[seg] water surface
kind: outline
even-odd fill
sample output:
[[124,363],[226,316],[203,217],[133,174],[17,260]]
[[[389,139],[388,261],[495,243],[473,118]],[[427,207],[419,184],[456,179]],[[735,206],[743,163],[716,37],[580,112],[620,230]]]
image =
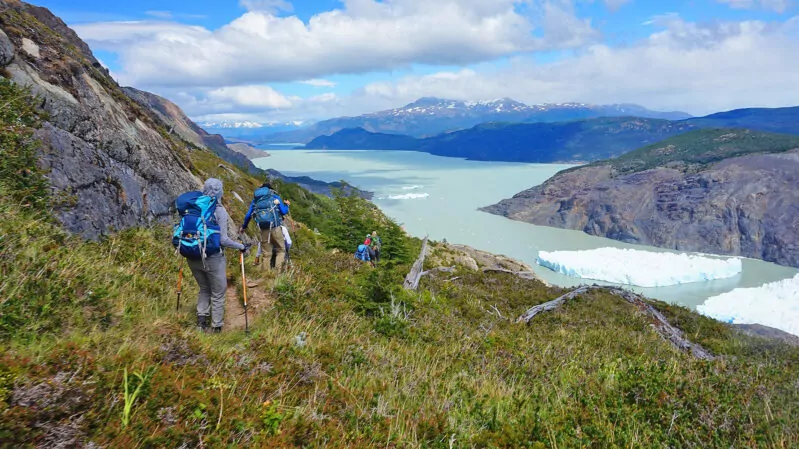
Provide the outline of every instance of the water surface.
[[[537,251],[580,250],[607,247],[642,249],[655,252],[663,252],[668,250],[624,243],[575,231],[532,225],[477,211],[479,207],[495,203],[542,182],[569,165],[470,161],[436,156],[418,152],[384,151],[275,150],[273,146],[269,151],[271,157],[254,160],[260,168],[273,168],[289,176],[305,175],[328,182],[344,180],[360,188],[375,192],[374,202],[387,214],[402,224],[410,234],[420,237],[427,235],[432,239],[464,244],[487,251],[519,259],[531,265],[540,277],[555,285],[572,286],[593,281],[569,277],[536,265]],[[742,275],[727,279],[655,288],[628,287],[647,296],[695,308],[707,298],[740,287],[752,287],[791,277],[799,270],[745,258]]]

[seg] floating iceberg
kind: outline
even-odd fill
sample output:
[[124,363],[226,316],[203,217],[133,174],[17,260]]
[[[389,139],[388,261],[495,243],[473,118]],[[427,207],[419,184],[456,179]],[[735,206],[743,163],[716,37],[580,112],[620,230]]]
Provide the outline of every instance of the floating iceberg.
[[608,247],[593,250],[573,251],[539,252],[537,263],[552,270],[569,276],[643,287],[656,287],[734,277],[743,271],[740,258],[725,259],[695,255],[612,248]]
[[697,306],[697,311],[702,314],[725,322],[737,324],[759,324],[779,329],[795,335],[799,335],[799,274],[790,279],[766,284],[760,287],[752,288],[738,288],[726,293],[709,298],[701,305]]
[[429,193],[407,193],[409,194],[391,195],[387,196],[387,199],[395,200],[416,199],[424,198],[429,197]]

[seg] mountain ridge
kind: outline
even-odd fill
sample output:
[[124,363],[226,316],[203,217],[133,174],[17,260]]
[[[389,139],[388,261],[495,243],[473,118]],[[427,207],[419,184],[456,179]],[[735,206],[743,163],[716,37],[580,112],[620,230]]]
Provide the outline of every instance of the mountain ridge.
[[343,129],[354,128],[362,128],[371,132],[395,134],[404,134],[418,138],[428,137],[442,133],[467,129],[482,123],[493,122],[551,122],[600,117],[615,117],[635,115],[643,118],[684,119],[692,116],[681,112],[662,112],[652,111],[637,105],[622,104],[614,105],[592,105],[580,103],[571,103],[528,105],[508,98],[477,102],[443,99],[435,97],[423,97],[402,107],[369,113],[353,117],[341,117],[321,121],[295,131],[273,134],[262,139],[263,143],[272,142],[297,142],[306,143],[317,137],[333,134]]
[[758,131],[799,134],[799,107],[733,110],[704,117],[673,121],[632,117],[608,117],[552,123],[483,123],[471,128],[421,139],[396,134],[374,133],[362,128],[344,129],[330,136],[321,136],[309,142],[305,148],[350,149],[398,149],[422,151],[437,155],[490,161],[535,162],[592,161],[619,156],[626,151],[630,151],[684,132],[703,128],[740,127]]
[[738,129],[701,129],[677,136],[620,157],[562,171],[539,186],[533,187],[481,210],[512,219],[540,225],[571,229],[626,242],[686,251],[694,251],[725,255],[750,257],[793,267],[799,266],[799,199],[799,137]]

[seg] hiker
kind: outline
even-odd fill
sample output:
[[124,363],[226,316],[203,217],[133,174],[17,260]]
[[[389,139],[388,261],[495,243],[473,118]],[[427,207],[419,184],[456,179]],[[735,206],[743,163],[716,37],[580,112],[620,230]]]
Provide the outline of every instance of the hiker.
[[[261,187],[255,190],[253,200],[243,222],[240,232],[245,232],[249,224],[250,220],[254,218],[260,229],[259,246],[273,256],[270,260],[270,268],[282,269],[285,261],[286,253],[286,244],[282,229],[283,217],[289,213],[290,201],[283,201],[267,180]],[[255,261],[258,265],[261,261],[259,254]]]
[[365,244],[360,244],[357,248],[355,254],[355,258],[362,261],[366,262],[370,262],[370,264],[375,268],[374,262],[370,255],[369,246]]
[[380,260],[380,254],[382,246],[382,242],[379,236],[376,231],[373,231],[371,235],[371,246],[373,250],[375,263],[378,263]]
[[375,263],[376,255],[372,246],[372,238],[371,234],[367,234],[365,239],[363,243],[366,247],[366,251],[368,252],[372,266],[375,266]]
[[[250,246],[232,240],[227,233],[229,216],[225,209],[219,202],[223,194],[223,183],[218,179],[210,178],[205,182],[202,192],[203,196],[199,196],[199,192],[190,192],[181,196],[176,203],[179,213],[184,217],[176,230],[173,239],[178,238],[178,249],[187,258],[188,264],[199,287],[197,307],[197,325],[199,330],[207,332],[210,326],[212,333],[221,333],[224,320],[225,302],[227,286],[226,263],[224,248],[232,248],[246,253]],[[207,223],[205,242],[197,237],[197,229],[192,230],[199,222]],[[194,215],[194,220],[188,220],[190,207],[207,213],[207,218],[201,214]],[[184,206],[185,214],[181,210],[181,201],[187,197],[188,205]]]

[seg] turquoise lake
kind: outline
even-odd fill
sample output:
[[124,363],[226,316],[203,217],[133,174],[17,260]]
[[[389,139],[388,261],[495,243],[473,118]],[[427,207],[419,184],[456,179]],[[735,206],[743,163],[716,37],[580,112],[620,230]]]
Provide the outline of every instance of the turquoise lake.
[[[485,162],[440,157],[418,152],[394,151],[355,151],[283,150],[269,147],[270,157],[254,160],[260,168],[272,168],[291,176],[303,175],[325,181],[345,180],[355,186],[375,193],[374,202],[387,214],[402,224],[411,235],[464,244],[483,250],[519,259],[531,265],[539,276],[548,282],[561,286],[573,286],[594,281],[566,276],[536,265],[537,251],[583,250],[607,247],[643,249],[654,252],[667,251],[656,248],[627,244],[574,231],[531,225],[478,211],[479,207],[488,205],[538,184],[571,165]],[[794,276],[799,270],[750,259],[743,259],[743,273],[733,278],[653,288],[627,287],[647,296],[693,308],[709,297],[740,287],[753,287]]]

